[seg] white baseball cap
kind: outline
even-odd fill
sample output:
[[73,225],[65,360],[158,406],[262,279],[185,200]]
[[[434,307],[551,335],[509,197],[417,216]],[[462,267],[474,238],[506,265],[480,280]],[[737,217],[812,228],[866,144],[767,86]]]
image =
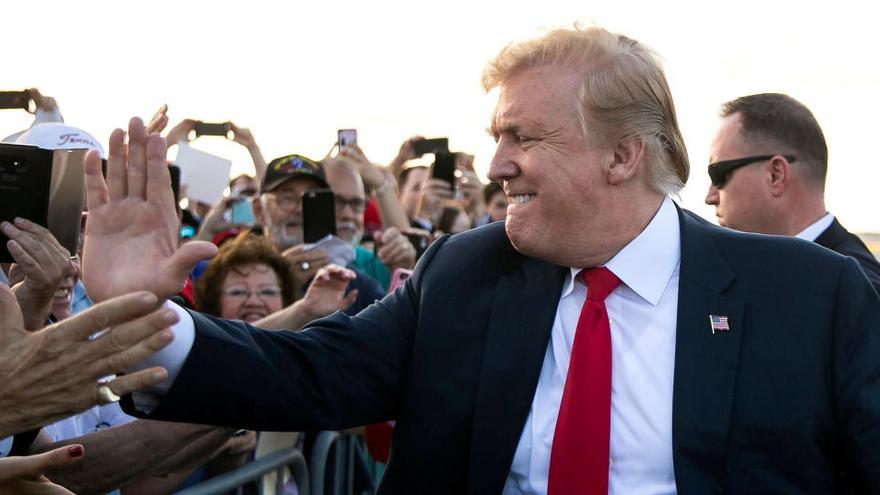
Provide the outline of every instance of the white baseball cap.
[[105,158],[104,150],[98,140],[85,131],[62,123],[40,123],[34,125],[15,139],[14,143],[31,145],[50,150],[67,149],[84,149],[97,150],[102,158]]

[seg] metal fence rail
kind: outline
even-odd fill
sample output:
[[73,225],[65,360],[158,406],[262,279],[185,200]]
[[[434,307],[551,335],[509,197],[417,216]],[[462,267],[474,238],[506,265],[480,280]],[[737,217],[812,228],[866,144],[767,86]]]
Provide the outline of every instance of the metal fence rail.
[[291,471],[298,490],[299,495],[309,495],[310,491],[309,471],[305,460],[301,452],[294,448],[289,448],[271,454],[249,463],[234,471],[216,477],[177,493],[177,495],[218,495],[235,490],[240,493],[242,486],[251,481],[259,479],[270,472],[276,472],[275,493],[279,495],[283,493],[284,468],[289,467]]

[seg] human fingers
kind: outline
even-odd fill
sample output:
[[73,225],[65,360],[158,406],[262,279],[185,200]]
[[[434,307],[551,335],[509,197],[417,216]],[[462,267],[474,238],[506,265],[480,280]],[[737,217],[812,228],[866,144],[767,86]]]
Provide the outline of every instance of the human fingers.
[[124,142],[125,138],[125,132],[121,129],[115,129],[111,134],[109,142],[107,164],[107,186],[109,194],[109,201],[116,202],[126,198],[128,191],[128,157],[129,151]]
[[164,130],[168,123],[168,119],[167,112],[168,108],[167,104],[162,104],[154,114],[146,128],[147,134],[160,133]]
[[128,198],[144,199],[146,195],[146,173],[147,162],[146,151],[147,133],[141,118],[133,117],[129,123],[128,162]]
[[357,289],[354,289],[345,296],[340,302],[338,307],[340,310],[344,310],[348,308],[354,304],[357,299],[358,293],[359,293]]
[[19,330],[24,328],[22,313],[14,294],[12,293],[10,288],[4,284],[0,284],[0,314],[4,315],[0,323],[0,340],[6,348],[10,345],[8,331],[11,330]]
[[167,379],[167,372],[164,368],[158,367],[154,367],[128,374],[120,375],[110,381],[105,383],[116,396],[123,396],[150,387],[158,385]]
[[414,260],[415,251],[413,247],[408,241],[404,243],[394,243],[385,245],[378,251],[377,255],[380,261],[387,266],[398,266],[404,262],[407,258],[413,258]]
[[3,458],[0,464],[0,481],[6,481],[21,478],[36,478],[51,470],[72,464],[80,460],[84,454],[85,450],[81,444],[74,444],[61,447],[39,454]]
[[90,150],[86,155],[84,164],[85,170],[85,178],[86,204],[89,209],[96,209],[109,201],[109,195],[107,185],[102,173],[100,156],[96,150]]
[[49,334],[48,339],[66,340],[70,341],[85,340],[91,335],[101,330],[139,318],[146,315],[155,310],[158,304],[158,298],[154,294],[147,292],[138,292],[113,298],[95,305],[83,312],[53,325],[46,329]]
[[166,159],[165,139],[158,135],[148,135],[145,145],[146,165],[146,199],[160,211],[167,211],[174,210],[174,195]]

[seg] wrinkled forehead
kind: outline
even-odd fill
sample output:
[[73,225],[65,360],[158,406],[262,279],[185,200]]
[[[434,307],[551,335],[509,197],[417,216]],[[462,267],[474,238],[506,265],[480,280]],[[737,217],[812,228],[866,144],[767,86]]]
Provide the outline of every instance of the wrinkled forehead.
[[583,82],[584,70],[561,64],[549,64],[520,70],[505,81],[499,86],[497,103],[492,115],[492,128],[501,130],[513,124],[523,123],[540,124],[555,118],[577,116],[579,112],[579,92]]

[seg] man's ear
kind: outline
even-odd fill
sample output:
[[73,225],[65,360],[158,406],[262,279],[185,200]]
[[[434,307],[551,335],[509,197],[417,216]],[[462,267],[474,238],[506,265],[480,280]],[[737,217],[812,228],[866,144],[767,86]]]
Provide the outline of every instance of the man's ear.
[[265,227],[264,216],[264,211],[262,203],[262,196],[260,196],[255,198],[251,203],[256,224]]
[[609,184],[616,185],[623,183],[635,176],[642,164],[646,145],[643,136],[631,136],[620,141],[613,147],[612,162],[609,166],[608,164],[607,173]]
[[785,191],[792,177],[791,165],[783,156],[776,156],[768,162],[766,171],[771,195],[775,197],[781,196]]

